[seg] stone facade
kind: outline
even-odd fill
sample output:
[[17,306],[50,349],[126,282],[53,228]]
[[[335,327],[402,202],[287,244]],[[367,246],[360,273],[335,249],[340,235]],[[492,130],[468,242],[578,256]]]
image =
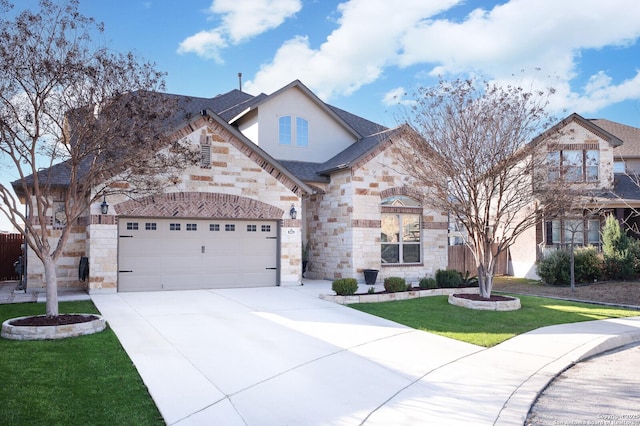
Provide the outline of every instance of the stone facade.
[[427,206],[423,206],[422,221],[422,262],[417,265],[393,265],[381,263],[381,202],[383,198],[395,194],[407,195],[420,199],[420,194],[406,183],[406,177],[396,173],[402,168],[392,146],[381,147],[349,169],[333,173],[330,182],[324,189],[323,193],[312,195],[306,200],[305,209],[307,213],[305,231],[310,248],[308,272],[305,277],[331,280],[350,277],[364,282],[363,269],[379,269],[378,282],[389,276],[399,276],[414,282],[425,276],[433,276],[437,269],[446,269],[448,260],[447,241],[447,216],[430,210]]
[[[200,128],[189,127],[192,133],[181,135],[197,146],[204,136],[211,140],[212,158],[211,167],[192,166],[186,169],[178,181],[168,182],[164,194],[150,195],[134,201],[124,195],[113,195],[105,198],[110,206],[108,215],[100,215],[98,203],[91,206],[91,215],[85,221],[91,224],[74,227],[63,255],[57,263],[57,270],[59,287],[82,287],[92,293],[117,291],[118,267],[118,217],[144,217],[217,218],[234,219],[271,219],[279,221],[281,228],[281,267],[280,278],[282,284],[299,284],[301,280],[301,219],[291,220],[288,213],[292,204],[300,209],[301,201],[300,190],[294,182],[220,126],[202,119],[197,122],[204,126]],[[32,254],[29,258],[28,287],[44,287],[42,263]],[[90,275],[87,283],[78,280],[78,265],[82,255],[90,258]],[[52,243],[60,231],[53,230]]]

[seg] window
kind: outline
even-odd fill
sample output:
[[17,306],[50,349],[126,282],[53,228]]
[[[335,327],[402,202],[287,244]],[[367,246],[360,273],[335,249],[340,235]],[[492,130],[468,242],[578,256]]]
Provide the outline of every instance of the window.
[[169,229],[171,230],[169,231],[180,231],[181,225],[178,223],[170,223]]
[[261,228],[261,232],[271,232],[271,225],[262,225]]
[[200,149],[200,167],[210,169],[212,161],[211,156],[211,138],[207,136],[206,139],[201,142]]
[[246,230],[247,228],[247,232],[257,232],[257,226],[255,225],[247,225]]
[[308,147],[308,121],[300,117],[296,117],[296,145],[300,147]]
[[587,236],[588,236],[587,240],[588,244],[593,245],[600,245],[600,220],[589,220],[587,224],[588,225],[587,232]]
[[186,224],[186,231],[197,231],[197,224],[193,223],[190,223]]
[[[295,122],[293,121],[294,116],[279,116],[279,145],[292,145],[295,140],[295,146],[302,147],[307,147],[309,142],[309,135],[308,133],[309,125],[306,119],[299,117],[295,117]],[[295,128],[292,126],[295,124]]]
[[404,196],[393,196],[382,201],[381,242],[381,257],[382,263],[389,264],[409,264],[421,262],[421,216],[422,210],[418,201],[412,198]]
[[127,222],[126,229],[129,230],[138,230],[139,228],[139,224],[136,222]]
[[564,149],[566,150],[550,151],[547,155],[547,162],[549,167],[548,180],[553,181],[562,178],[569,182],[597,182],[599,177],[599,151],[596,149]]
[[225,224],[225,231],[230,232],[236,231],[235,230],[235,225],[233,224]]
[[291,145],[292,137],[291,120],[291,116],[283,116],[279,118],[279,144],[284,145]]
[[573,244],[580,246],[587,244],[596,246],[600,245],[600,220],[592,218],[583,219],[579,218],[574,218],[570,219],[558,219],[546,222],[547,232],[547,245],[566,245],[571,244],[573,236]]
[[157,224],[155,223],[145,223],[145,230],[156,230],[157,228]]
[[218,224],[210,224],[209,226],[209,230],[212,231],[220,231],[220,225]]

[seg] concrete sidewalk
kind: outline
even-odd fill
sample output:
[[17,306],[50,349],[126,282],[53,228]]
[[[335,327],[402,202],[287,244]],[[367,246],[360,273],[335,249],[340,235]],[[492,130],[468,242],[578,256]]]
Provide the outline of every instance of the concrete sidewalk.
[[91,297],[109,323],[139,371],[168,425],[303,425],[522,424],[533,401],[550,380],[574,362],[608,349],[640,340],[640,317],[553,326],[521,335],[489,349],[422,332],[317,298],[320,293],[331,293],[330,283],[323,281],[305,281],[305,286],[289,287],[108,294]]
[[[46,290],[43,288],[27,288],[27,290],[18,290],[18,281],[0,281],[0,304],[25,303],[46,303]],[[58,297],[59,301],[69,301],[90,300],[90,297],[86,291],[76,288],[58,288]]]

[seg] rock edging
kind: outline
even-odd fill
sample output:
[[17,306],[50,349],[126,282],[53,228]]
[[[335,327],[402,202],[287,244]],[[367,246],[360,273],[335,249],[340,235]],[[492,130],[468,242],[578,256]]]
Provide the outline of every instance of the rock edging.
[[[450,294],[448,298],[449,305],[450,304],[470,309],[498,311],[511,311],[521,309],[520,299],[513,297],[509,297],[509,300],[487,301],[466,299],[461,297],[458,297],[454,294]],[[460,291],[455,293],[461,293]]]
[[478,294],[478,287],[469,287],[467,288],[444,288],[425,290],[416,290],[392,293],[367,294],[346,296],[331,295],[325,294],[320,294],[319,298],[335,303],[345,305],[359,303],[374,303],[391,301],[396,300],[404,300],[422,297],[449,295],[456,293]]
[[96,318],[91,321],[73,324],[58,325],[52,326],[22,326],[12,325],[11,322],[28,317],[13,318],[3,322],[1,332],[1,337],[12,340],[38,340],[61,339],[97,333],[103,331],[106,327],[106,320],[99,315],[91,314]]

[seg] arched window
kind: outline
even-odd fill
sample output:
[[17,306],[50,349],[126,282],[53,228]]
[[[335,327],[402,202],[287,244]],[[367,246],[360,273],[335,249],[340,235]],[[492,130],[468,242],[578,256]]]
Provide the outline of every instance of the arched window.
[[381,241],[381,260],[383,264],[415,264],[421,262],[421,252],[422,228],[421,224],[422,208],[419,200],[403,195],[395,195],[382,200]]
[[291,145],[295,143],[295,146],[300,147],[308,147],[309,141],[309,121],[301,117],[288,115],[279,117],[278,125],[279,135],[279,145]]

